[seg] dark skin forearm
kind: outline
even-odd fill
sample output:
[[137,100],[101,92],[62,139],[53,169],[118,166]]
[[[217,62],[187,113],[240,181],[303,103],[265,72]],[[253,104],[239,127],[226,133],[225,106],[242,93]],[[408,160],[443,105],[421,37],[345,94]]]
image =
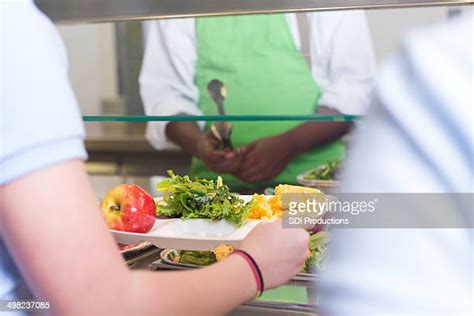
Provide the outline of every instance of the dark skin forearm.
[[[284,133],[278,135],[257,140],[249,144],[238,149],[240,153],[245,155],[241,168],[235,175],[244,181],[249,182],[254,182],[270,180],[280,174],[292,159],[310,149],[330,143],[338,139],[349,131],[352,123],[342,122],[306,122]],[[326,108],[321,108],[315,113],[320,115],[341,114],[334,110]]]
[[[318,147],[332,142],[342,137],[349,131],[352,126],[352,122],[306,122],[280,135],[286,142],[292,146],[293,157],[305,152],[315,147]],[[319,115],[340,115],[341,113],[336,110],[322,107],[315,113]]]
[[169,139],[180,146],[184,151],[188,153],[197,156],[198,147],[197,149],[198,140],[204,135],[196,122],[188,122],[184,121],[182,122],[171,122],[167,124],[166,129],[166,134]]
[[[324,145],[338,139],[346,134],[350,129],[353,123],[347,122],[306,122],[280,135],[285,140],[292,145],[294,154],[298,155],[312,148]],[[169,139],[180,146],[184,151],[193,155],[197,155],[198,150],[197,145],[199,140],[203,137],[204,133],[200,130],[196,122],[170,122],[166,128],[166,134]],[[336,115],[341,114],[337,111],[329,108],[322,107],[315,113],[321,115]]]
[[217,173],[233,173],[237,171],[241,163],[241,156],[235,154],[231,151],[219,150],[220,141],[218,140],[209,133],[202,132],[196,122],[172,122],[167,125],[166,132],[168,138],[177,144],[186,152],[202,160],[209,169]]
[[[167,125],[166,133],[169,138],[183,148],[183,150],[201,159],[211,171],[222,173],[231,173],[247,182],[254,182],[272,179],[280,173],[293,158],[313,148],[325,145],[338,139],[347,133],[350,129],[352,124],[348,122],[306,122],[286,132],[276,136],[261,139],[237,149],[235,153],[218,150],[219,142],[208,134],[201,132],[196,122],[172,122]],[[315,113],[321,115],[341,114],[335,110],[322,107]]]

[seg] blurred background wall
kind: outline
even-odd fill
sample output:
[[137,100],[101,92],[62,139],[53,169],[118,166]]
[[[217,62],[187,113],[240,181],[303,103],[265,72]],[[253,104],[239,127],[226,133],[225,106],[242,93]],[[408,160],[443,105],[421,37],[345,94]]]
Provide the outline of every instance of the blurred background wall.
[[[59,25],[59,31],[63,38],[69,55],[71,81],[84,114],[91,115],[97,115],[102,113],[117,114],[113,112],[123,111],[123,100],[120,96],[119,81],[119,71],[118,62],[128,63],[132,62],[131,71],[125,71],[125,75],[137,76],[142,52],[142,47],[137,47],[136,51],[121,52],[117,50],[117,39],[124,34],[117,35],[118,28],[116,24],[106,23],[104,24],[74,25]],[[378,63],[395,51],[398,46],[400,37],[408,30],[418,26],[426,26],[445,19],[448,13],[448,9],[443,7],[435,7],[431,8],[396,9],[384,10],[370,10],[366,12],[373,39],[376,56]],[[139,92],[134,89],[127,91],[129,97],[135,102],[138,95],[129,95]],[[123,45],[118,48],[124,49]],[[129,60],[120,60],[125,58]]]

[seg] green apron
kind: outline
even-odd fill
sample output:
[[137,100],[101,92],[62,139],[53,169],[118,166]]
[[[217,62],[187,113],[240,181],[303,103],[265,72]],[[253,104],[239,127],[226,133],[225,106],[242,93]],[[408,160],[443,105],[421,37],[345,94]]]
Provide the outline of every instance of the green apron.
[[[308,66],[301,53],[296,48],[284,15],[257,15],[232,17],[202,18],[196,20],[197,58],[195,82],[199,90],[199,107],[205,115],[217,114],[216,105],[208,95],[207,84],[213,79],[218,79],[224,82],[227,89],[227,95],[224,106],[228,115],[260,115],[264,114],[281,115],[293,115],[313,114],[317,109],[321,92],[314,80]],[[311,150],[296,157],[273,181],[251,185],[243,182],[230,175],[221,175],[226,183],[233,189],[272,186],[279,183],[295,183],[297,175],[324,163],[342,158],[346,149],[340,140],[333,143]],[[236,148],[259,139],[280,134],[298,126],[302,122],[294,121],[270,122],[233,122],[232,144]],[[203,162],[194,158],[191,165],[191,175],[203,178],[217,178],[216,174],[207,169]],[[211,125],[208,121],[206,129]]]

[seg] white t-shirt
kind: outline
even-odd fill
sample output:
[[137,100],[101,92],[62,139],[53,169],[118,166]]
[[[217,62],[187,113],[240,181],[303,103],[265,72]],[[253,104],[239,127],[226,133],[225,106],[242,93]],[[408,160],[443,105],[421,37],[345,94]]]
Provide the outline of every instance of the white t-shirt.
[[[401,54],[385,66],[381,74],[372,110],[356,134],[354,148],[349,151],[342,191],[357,193],[442,193],[452,192],[474,193],[474,57],[474,15],[462,19],[426,30],[412,32],[405,40]],[[323,315],[474,315],[474,228],[465,215],[473,211],[472,206],[450,204],[451,208],[446,210],[453,218],[463,219],[470,229],[450,228],[385,229],[381,228],[361,229],[338,229],[333,232],[326,264],[319,290],[319,298]],[[418,220],[415,208],[411,220]]]
[[[87,156],[83,143],[85,133],[76,99],[69,83],[66,51],[59,35],[54,26],[43,13],[36,8],[32,1],[25,0],[15,1],[0,1],[0,31],[1,37],[0,62],[0,185],[7,184],[36,170],[65,161],[73,159],[85,160]],[[18,289],[20,277],[9,255],[4,243],[0,241],[0,299],[11,299],[18,298]],[[20,223],[17,229],[21,229]]]

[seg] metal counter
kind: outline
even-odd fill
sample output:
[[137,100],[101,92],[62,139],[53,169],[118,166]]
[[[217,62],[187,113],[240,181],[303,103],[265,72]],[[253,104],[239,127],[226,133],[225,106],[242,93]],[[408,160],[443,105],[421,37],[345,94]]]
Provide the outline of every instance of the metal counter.
[[[302,281],[291,281],[286,284],[278,288],[266,291],[261,297],[257,299],[244,304],[233,311],[230,315],[310,315],[316,315],[316,290],[314,282]],[[160,251],[151,251],[149,255],[143,255],[137,259],[128,260],[129,265],[132,270],[156,270],[155,262],[160,260]]]
[[85,143],[89,158],[86,165],[88,173],[96,175],[142,176],[161,175],[165,175],[168,169],[172,169],[179,173],[187,173],[189,166],[191,157],[182,151],[174,150],[159,151],[153,148],[145,138],[145,123],[90,123],[86,125],[87,131],[87,137]]
[[35,0],[38,7],[57,23],[81,23],[123,21],[168,18],[248,14],[270,13],[356,9],[398,8],[403,7],[442,6],[466,4],[472,4],[472,0],[228,0],[224,1],[206,0],[138,0],[131,1],[121,0]]

